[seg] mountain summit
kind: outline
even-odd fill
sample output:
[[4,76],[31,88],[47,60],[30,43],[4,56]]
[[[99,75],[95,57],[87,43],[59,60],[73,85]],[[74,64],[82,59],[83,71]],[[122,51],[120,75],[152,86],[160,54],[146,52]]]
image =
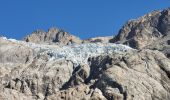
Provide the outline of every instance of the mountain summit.
[[120,30],[117,36],[113,38],[109,36],[105,37],[100,37],[82,40],[62,30],[54,28],[49,29],[47,32],[38,30],[27,36],[23,41],[12,39],[8,39],[5,37],[0,37],[0,100],[170,100],[170,48],[170,9],[166,9],[162,11],[155,11],[143,16],[138,19],[128,21]]
[[162,11],[154,11],[139,18],[140,19],[132,20],[128,21],[120,30],[117,36],[115,36],[112,40],[112,42],[121,43],[127,45],[128,45],[133,48],[140,49],[147,48],[161,51],[169,57],[170,57],[170,8],[169,8]]
[[63,30],[55,28],[51,28],[47,31],[49,32],[41,31],[43,30],[38,30],[34,32],[30,35],[29,35],[23,39],[27,42],[40,43],[57,43],[65,45],[71,43],[81,43],[81,40],[79,38],[72,35],[71,35]]

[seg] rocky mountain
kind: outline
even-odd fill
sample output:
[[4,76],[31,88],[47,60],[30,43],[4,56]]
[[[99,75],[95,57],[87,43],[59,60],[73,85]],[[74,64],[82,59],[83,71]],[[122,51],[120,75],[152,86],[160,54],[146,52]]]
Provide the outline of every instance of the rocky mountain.
[[[5,37],[0,37],[0,100],[170,100],[170,60],[168,57],[169,53],[169,36],[170,8],[162,11],[155,11],[135,20],[128,21],[114,38],[110,37],[100,37],[82,40],[62,30],[51,28],[48,32],[40,31],[34,32],[23,40],[8,39]],[[115,43],[109,43],[110,41]]]
[[38,30],[34,32],[30,35],[29,35],[23,39],[27,42],[40,43],[57,43],[61,45],[65,45],[73,43],[77,43],[78,44],[82,42],[78,37],[71,35],[63,30],[55,28],[51,28],[47,31],[49,32],[41,31],[43,30]]
[[169,8],[162,11],[154,11],[139,18],[140,19],[132,20],[128,21],[120,30],[117,36],[112,39],[112,42],[116,43],[120,43],[128,45],[133,48],[139,49],[148,48],[154,50],[158,50],[162,52],[169,57],[170,57],[170,8]]

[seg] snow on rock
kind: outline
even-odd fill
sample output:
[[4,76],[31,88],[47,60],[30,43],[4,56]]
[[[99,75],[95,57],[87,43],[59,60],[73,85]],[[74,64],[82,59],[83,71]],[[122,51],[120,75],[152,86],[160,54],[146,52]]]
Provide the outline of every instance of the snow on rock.
[[5,37],[1,37],[2,39],[7,40],[7,38]]
[[60,60],[68,60],[73,62],[75,66],[79,65],[80,64],[87,64],[87,61],[89,57],[93,57],[103,55],[109,55],[115,53],[121,53],[125,52],[129,50],[131,50],[133,49],[129,47],[121,44],[105,43],[90,43],[78,44],[74,44],[63,46],[56,45],[38,44],[28,42],[20,41],[13,39],[9,39],[3,38],[9,41],[23,45],[33,49],[34,50],[39,54],[37,55],[42,55],[46,54],[50,55],[49,61]]

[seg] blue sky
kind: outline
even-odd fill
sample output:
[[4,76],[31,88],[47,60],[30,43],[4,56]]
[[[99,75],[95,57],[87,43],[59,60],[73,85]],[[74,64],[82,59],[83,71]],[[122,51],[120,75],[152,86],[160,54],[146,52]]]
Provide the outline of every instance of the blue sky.
[[137,18],[145,14],[154,10],[164,9],[170,7],[170,0],[0,0],[0,35],[7,36],[5,37],[12,38],[21,39],[25,36],[29,34],[37,29],[41,29],[46,30],[51,27],[57,27],[65,30],[70,33],[80,37],[80,38],[84,39],[92,37],[101,36],[106,36],[115,35],[121,27],[127,20]]

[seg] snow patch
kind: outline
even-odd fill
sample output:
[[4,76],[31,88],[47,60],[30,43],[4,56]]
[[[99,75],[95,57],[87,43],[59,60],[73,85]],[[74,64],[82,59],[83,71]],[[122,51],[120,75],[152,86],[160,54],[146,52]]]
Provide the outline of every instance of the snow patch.
[[1,37],[2,39],[7,40],[7,38],[5,37]]

